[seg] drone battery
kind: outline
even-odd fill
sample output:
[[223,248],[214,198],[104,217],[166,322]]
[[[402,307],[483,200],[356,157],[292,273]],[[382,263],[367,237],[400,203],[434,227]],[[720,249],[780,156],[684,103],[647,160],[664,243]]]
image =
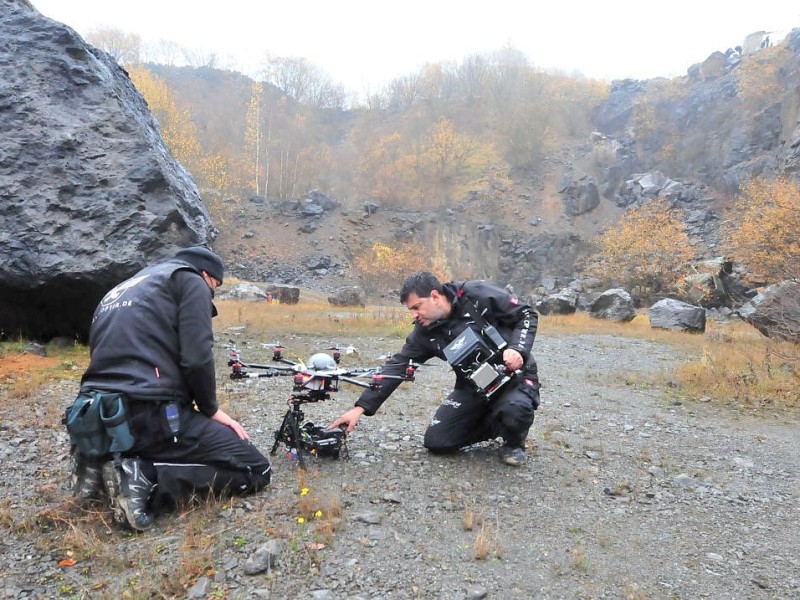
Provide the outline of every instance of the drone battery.
[[443,349],[447,361],[452,367],[468,368],[475,363],[482,363],[492,355],[492,351],[484,341],[476,332],[468,327]]
[[497,380],[501,376],[495,367],[488,363],[484,363],[472,373],[470,377],[477,386],[482,389],[485,390]]

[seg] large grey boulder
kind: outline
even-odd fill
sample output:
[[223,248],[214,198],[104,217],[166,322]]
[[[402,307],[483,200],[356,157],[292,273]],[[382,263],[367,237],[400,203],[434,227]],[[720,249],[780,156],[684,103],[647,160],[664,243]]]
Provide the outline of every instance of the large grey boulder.
[[595,181],[592,177],[584,175],[576,179],[574,174],[568,173],[563,177],[559,187],[559,192],[562,196],[564,203],[564,211],[566,215],[575,216],[589,212],[598,206],[600,201],[600,193],[597,185]]
[[364,307],[366,304],[365,294],[362,288],[358,286],[346,286],[336,290],[333,294],[327,297],[328,302],[332,305],[337,306],[355,306]]
[[125,72],[109,55],[87,44],[71,28],[43,16],[25,0],[0,0],[0,223],[0,328],[11,335],[45,339],[60,335],[85,339],[93,310],[106,291],[150,262],[169,256],[180,247],[211,242],[217,234],[190,175],[171,156],[146,105]]
[[675,299],[667,298],[654,303],[648,310],[648,314],[651,327],[672,330],[694,332],[704,332],[706,323],[706,309]]
[[566,315],[575,313],[579,294],[574,289],[568,288],[563,288],[558,293],[549,295],[536,302],[534,307],[537,312],[542,315]]
[[800,282],[788,280],[767,287],[737,311],[739,316],[755,327],[764,335],[768,337],[788,340],[800,344]]
[[272,300],[284,304],[295,304],[299,303],[300,295],[300,290],[298,287],[290,286],[284,286],[272,284],[265,285],[265,293],[272,295]]
[[615,288],[604,291],[589,307],[590,316],[617,322],[627,322],[633,320],[636,315],[634,303],[630,295],[626,290],[619,288]]

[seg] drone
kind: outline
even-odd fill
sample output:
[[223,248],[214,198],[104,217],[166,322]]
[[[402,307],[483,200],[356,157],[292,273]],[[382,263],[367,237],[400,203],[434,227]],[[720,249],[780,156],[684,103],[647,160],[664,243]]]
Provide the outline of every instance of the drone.
[[331,398],[331,394],[338,391],[340,381],[370,389],[379,389],[383,380],[390,379],[414,382],[416,370],[420,365],[410,361],[401,375],[392,375],[381,373],[382,366],[353,368],[345,368],[340,365],[341,353],[338,348],[329,348],[333,353],[319,352],[311,355],[307,362],[296,361],[283,357],[284,346],[272,344],[272,364],[249,363],[242,360],[240,352],[234,348],[230,348],[228,364],[231,368],[230,378],[234,379],[265,378],[290,375],[293,379],[292,393],[287,402],[289,406],[278,429],[274,433],[274,442],[270,454],[275,455],[281,443],[285,444],[291,455],[296,457],[301,468],[305,468],[304,453],[317,457],[348,458],[346,439],[346,427],[324,428],[305,420],[305,415],[301,408],[303,404],[321,402]]

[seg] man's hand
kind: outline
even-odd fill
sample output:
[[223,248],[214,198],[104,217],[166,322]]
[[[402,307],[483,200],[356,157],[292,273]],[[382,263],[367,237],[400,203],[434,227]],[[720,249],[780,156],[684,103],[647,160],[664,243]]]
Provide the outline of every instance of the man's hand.
[[210,418],[220,423],[231,428],[241,440],[249,440],[249,436],[242,426],[238,422],[234,420],[221,409],[218,409],[216,413]]
[[511,371],[515,371],[521,369],[524,363],[522,355],[516,350],[509,348],[503,351],[503,362]]
[[346,433],[349,434],[354,430],[364,412],[363,408],[359,406],[356,406],[345,413],[329,425],[329,429],[334,428],[346,423],[347,425]]

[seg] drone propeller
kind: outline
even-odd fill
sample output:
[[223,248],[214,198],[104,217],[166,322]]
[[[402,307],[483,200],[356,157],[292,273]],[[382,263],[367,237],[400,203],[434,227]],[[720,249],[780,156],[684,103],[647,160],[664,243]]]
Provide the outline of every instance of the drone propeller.
[[351,345],[343,347],[341,347],[335,344],[325,349],[332,352],[333,359],[338,365],[341,359],[342,351],[346,354],[354,354],[358,355],[358,349],[354,346]]
[[331,350],[337,350],[346,354],[354,354],[358,355],[359,351],[357,347],[353,346],[354,345],[340,346],[335,344],[330,347],[326,349]]

